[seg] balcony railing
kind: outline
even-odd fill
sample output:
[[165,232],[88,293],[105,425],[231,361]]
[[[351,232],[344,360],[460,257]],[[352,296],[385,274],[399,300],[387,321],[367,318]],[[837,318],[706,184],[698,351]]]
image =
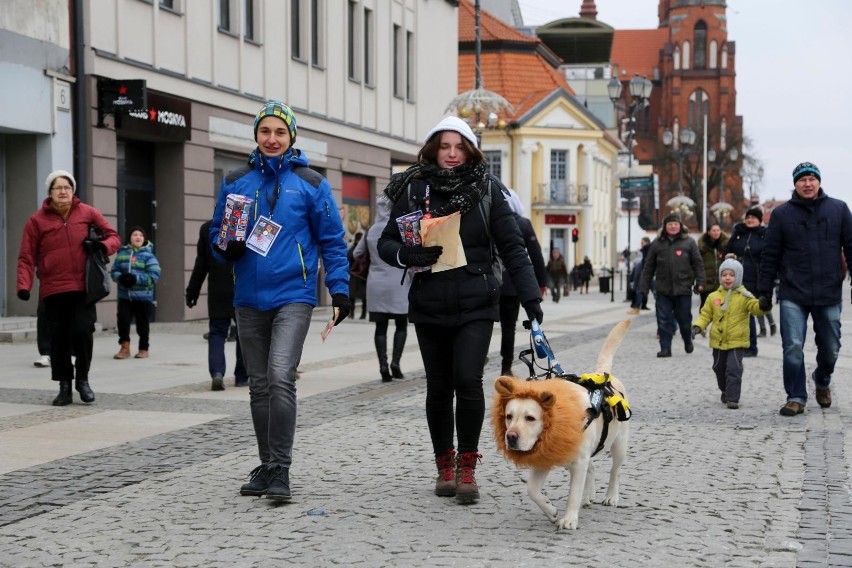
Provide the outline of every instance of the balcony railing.
[[537,193],[532,196],[532,205],[554,206],[573,205],[581,205],[589,203],[589,193],[587,184],[577,184],[569,183],[563,180],[557,180],[539,184]]

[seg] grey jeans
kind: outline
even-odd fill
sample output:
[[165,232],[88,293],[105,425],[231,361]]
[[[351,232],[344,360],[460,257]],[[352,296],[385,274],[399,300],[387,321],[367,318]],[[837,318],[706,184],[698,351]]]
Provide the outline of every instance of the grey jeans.
[[235,309],[242,352],[249,380],[250,407],[261,463],[271,465],[280,465],[289,468],[291,464],[297,413],[295,375],[311,320],[313,306],[303,303],[295,303],[267,311],[259,311],[251,308],[239,307]]

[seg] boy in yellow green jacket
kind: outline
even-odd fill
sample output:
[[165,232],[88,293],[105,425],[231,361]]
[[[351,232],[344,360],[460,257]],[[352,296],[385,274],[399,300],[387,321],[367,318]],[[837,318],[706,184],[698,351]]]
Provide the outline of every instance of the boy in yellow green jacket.
[[697,318],[692,327],[692,339],[711,325],[709,344],[713,351],[713,367],[719,388],[722,392],[721,399],[729,409],[737,409],[741,391],[744,352],[749,346],[749,315],[759,316],[765,313],[760,310],[758,299],[742,285],[743,267],[733,254],[728,256],[719,267],[720,287],[709,295],[703,305]]

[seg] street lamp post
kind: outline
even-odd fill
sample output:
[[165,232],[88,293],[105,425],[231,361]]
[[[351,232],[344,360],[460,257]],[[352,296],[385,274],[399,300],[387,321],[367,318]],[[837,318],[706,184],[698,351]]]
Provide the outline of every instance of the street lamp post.
[[[717,203],[711,208],[716,216],[718,221],[721,223],[722,219],[731,213],[732,206],[724,201],[725,179],[726,171],[736,164],[739,157],[739,153],[736,147],[731,147],[727,153],[718,156],[720,162],[716,167],[721,172],[719,186],[719,197]],[[711,162],[715,162],[717,157],[717,152],[713,149],[709,149],[707,158]],[[728,160],[728,164],[725,163],[725,156]]]
[[[685,213],[694,206],[694,201],[683,193],[683,159],[691,150],[696,140],[696,133],[692,130],[688,128],[683,128],[679,134],[679,139],[680,145],[676,149],[678,160],[678,197],[669,200],[668,205],[678,209],[681,212]],[[663,134],[662,141],[664,146],[669,147],[673,145],[674,141],[674,134],[667,128]]]
[[482,133],[487,129],[503,129],[507,128],[507,122],[500,115],[510,115],[513,111],[512,105],[503,97],[497,93],[484,88],[480,64],[481,52],[480,7],[480,0],[475,0],[475,68],[474,89],[455,96],[444,112],[456,114],[470,125],[476,136],[481,143]]
[[[635,133],[634,124],[636,120],[634,116],[635,112],[640,108],[644,108],[650,104],[650,98],[653,87],[653,83],[645,77],[639,77],[637,73],[629,82],[629,88],[632,99],[627,109],[627,128],[625,132],[627,139],[625,143],[627,147],[628,157],[628,176],[632,165],[632,148],[634,144],[634,139]],[[617,77],[613,76],[608,83],[607,87],[609,97],[616,107],[621,97],[623,87],[621,82]]]
[[[629,177],[631,172],[635,131],[634,125],[636,120],[634,114],[639,108],[644,108],[650,104],[650,98],[653,87],[653,83],[645,77],[639,77],[637,73],[629,82],[629,88],[632,99],[627,109],[627,128],[625,133],[628,158],[627,176]],[[621,198],[628,200],[628,241],[627,245],[628,253],[626,260],[626,270],[629,278],[632,261],[631,220],[632,203],[635,196],[633,190],[621,190]],[[607,85],[609,97],[616,108],[621,98],[623,87],[621,81],[614,75]],[[613,289],[614,290],[614,266],[611,276]],[[614,302],[614,291],[612,299]]]

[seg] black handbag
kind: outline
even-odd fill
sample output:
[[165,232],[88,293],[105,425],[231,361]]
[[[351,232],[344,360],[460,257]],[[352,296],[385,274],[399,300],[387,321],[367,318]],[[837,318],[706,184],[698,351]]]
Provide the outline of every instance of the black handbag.
[[[86,304],[90,305],[99,301],[109,295],[111,283],[109,272],[107,268],[108,263],[108,259],[106,255],[102,250],[98,249],[88,255],[86,266]],[[102,236],[98,228],[94,225],[90,225],[88,238],[92,240],[101,240]]]

